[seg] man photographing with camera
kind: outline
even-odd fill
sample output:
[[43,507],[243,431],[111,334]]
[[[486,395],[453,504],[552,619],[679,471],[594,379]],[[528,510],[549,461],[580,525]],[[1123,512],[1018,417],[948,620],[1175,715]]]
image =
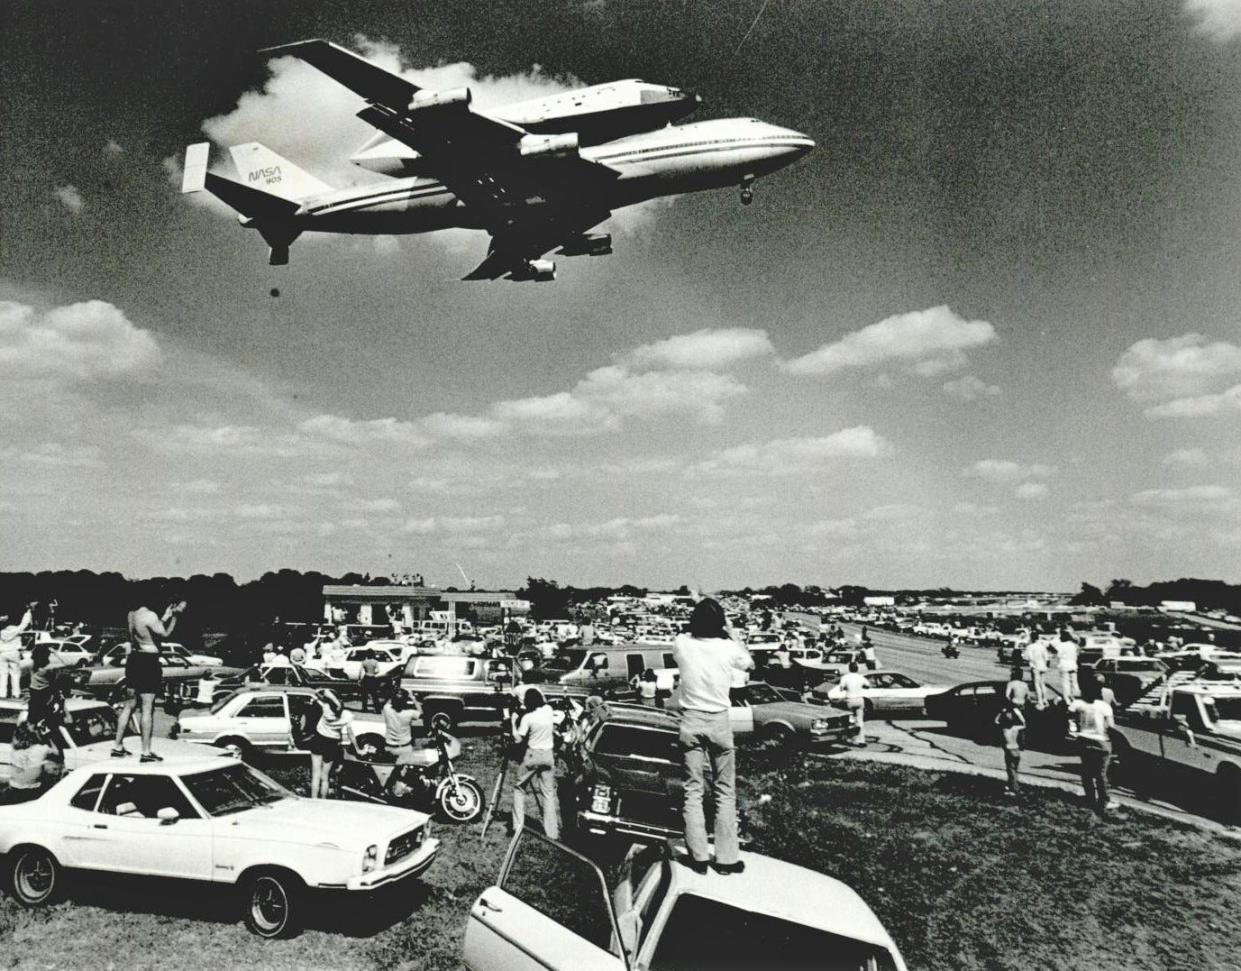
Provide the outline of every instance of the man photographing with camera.
[[119,718],[114,748],[110,754],[114,757],[124,757],[130,754],[123,743],[127,727],[135,707],[139,707],[141,739],[141,762],[163,761],[151,748],[154,723],[153,715],[154,701],[161,688],[160,644],[171,635],[178,617],[186,608],[186,601],[177,601],[169,604],[161,616],[145,606],[138,607],[128,614],[130,649],[126,662],[125,682],[127,690],[127,697]]

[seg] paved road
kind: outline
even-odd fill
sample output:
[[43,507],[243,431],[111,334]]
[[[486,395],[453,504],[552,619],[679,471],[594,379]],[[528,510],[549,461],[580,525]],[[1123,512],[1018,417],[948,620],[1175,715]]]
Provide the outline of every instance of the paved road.
[[[866,633],[874,645],[883,669],[904,673],[923,683],[941,685],[945,687],[972,681],[1007,679],[1007,670],[997,663],[995,648],[962,646],[960,658],[954,659],[944,658],[941,652],[943,641],[869,628]],[[816,615],[790,613],[785,616],[817,632],[818,620]],[[840,625],[850,637],[861,634],[861,626],[852,624]]]

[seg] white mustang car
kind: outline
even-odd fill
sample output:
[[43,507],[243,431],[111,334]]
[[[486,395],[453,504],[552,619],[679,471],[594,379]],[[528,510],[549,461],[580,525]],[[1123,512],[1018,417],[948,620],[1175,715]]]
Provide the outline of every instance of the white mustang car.
[[[868,672],[865,676],[866,685],[863,689],[863,699],[868,711],[886,710],[925,713],[926,696],[948,690],[946,685],[924,685],[903,674],[892,672]],[[817,698],[825,698],[830,702],[843,702],[846,694],[836,681],[830,681],[813,688],[813,695]]]
[[69,869],[232,884],[240,888],[247,928],[261,937],[272,938],[293,934],[301,926],[307,893],[316,888],[363,892],[420,875],[430,866],[439,850],[439,841],[428,837],[428,816],[420,812],[366,803],[307,799],[295,795],[242,762],[209,758],[143,765],[135,758],[76,769],[35,801],[0,808],[0,847],[13,896],[22,906],[35,907],[54,900]]

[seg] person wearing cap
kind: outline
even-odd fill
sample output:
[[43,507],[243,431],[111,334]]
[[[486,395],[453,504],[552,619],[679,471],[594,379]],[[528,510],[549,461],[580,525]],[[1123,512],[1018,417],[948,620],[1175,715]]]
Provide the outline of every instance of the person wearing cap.
[[[9,624],[0,629],[0,698],[19,698],[21,694],[20,677],[21,647],[21,634],[33,625],[33,610],[37,603],[33,601],[28,604],[20,622],[16,624]],[[0,618],[3,622],[8,620],[8,616]]]

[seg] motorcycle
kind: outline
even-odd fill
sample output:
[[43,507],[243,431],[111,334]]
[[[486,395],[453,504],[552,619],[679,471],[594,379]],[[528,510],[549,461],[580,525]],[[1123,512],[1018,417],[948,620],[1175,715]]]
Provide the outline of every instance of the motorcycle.
[[393,755],[384,748],[371,745],[346,747],[337,782],[339,793],[344,797],[433,812],[448,822],[469,823],[481,817],[484,807],[483,789],[473,777],[455,770],[453,759],[460,754],[460,742],[441,729],[435,728],[433,746],[414,749],[412,762],[398,765]]
[[959,658],[960,654],[959,648],[954,643],[947,643],[941,648],[941,652],[945,658],[952,659]]

